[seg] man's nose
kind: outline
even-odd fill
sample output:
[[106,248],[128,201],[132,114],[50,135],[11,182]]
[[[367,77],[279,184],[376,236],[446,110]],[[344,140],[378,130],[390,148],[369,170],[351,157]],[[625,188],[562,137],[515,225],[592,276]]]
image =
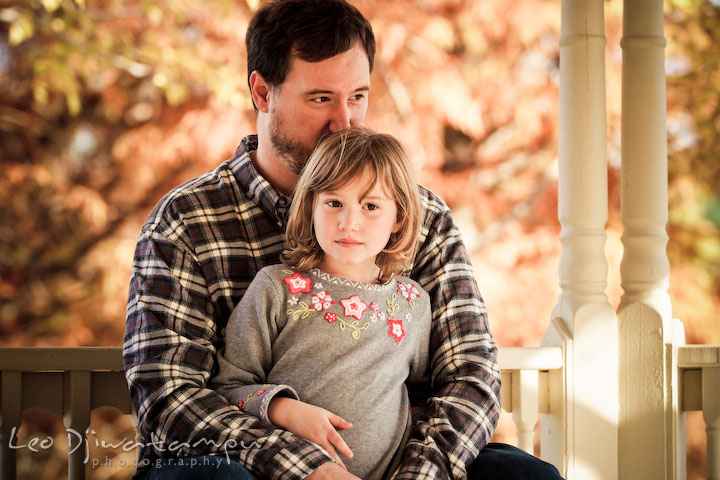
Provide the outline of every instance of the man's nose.
[[346,103],[338,103],[332,112],[332,116],[329,127],[332,132],[336,132],[350,127],[351,121],[351,111]]

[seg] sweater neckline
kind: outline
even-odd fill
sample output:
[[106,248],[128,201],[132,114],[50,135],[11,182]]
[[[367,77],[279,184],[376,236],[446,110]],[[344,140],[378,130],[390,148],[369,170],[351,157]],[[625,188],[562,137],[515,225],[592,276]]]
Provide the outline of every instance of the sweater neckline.
[[367,290],[380,291],[391,289],[398,279],[395,277],[385,284],[371,284],[353,280],[333,275],[316,267],[310,270],[309,273],[322,280],[338,285],[347,285]]

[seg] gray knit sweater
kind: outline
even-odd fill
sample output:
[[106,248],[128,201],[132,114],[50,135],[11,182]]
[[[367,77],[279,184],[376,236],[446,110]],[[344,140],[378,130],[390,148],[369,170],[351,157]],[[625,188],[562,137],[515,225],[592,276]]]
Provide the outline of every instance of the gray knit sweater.
[[405,382],[420,382],[427,368],[431,315],[428,295],[411,278],[399,277],[384,285],[365,284],[336,277],[316,269],[309,272],[295,272],[285,265],[273,265],[260,271],[231,315],[225,335],[226,344],[218,359],[220,370],[213,383],[218,392],[247,413],[269,423],[267,409],[271,399],[277,395],[289,396],[326,409],[353,423],[352,429],[339,431],[354,454],[354,459],[342,459],[351,472],[365,480],[383,479],[390,476],[394,459],[399,458],[408,431],[410,408]]

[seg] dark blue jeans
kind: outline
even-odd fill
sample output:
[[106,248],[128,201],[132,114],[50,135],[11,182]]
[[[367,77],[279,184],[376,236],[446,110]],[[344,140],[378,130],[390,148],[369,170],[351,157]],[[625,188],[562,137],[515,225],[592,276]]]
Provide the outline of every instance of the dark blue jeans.
[[[497,443],[490,443],[481,452],[475,461],[468,469],[468,480],[558,480],[562,478],[555,467],[513,446]],[[201,456],[168,460],[164,460],[152,467],[145,479],[150,480],[191,480],[220,479],[255,480],[257,479],[238,463],[224,457],[208,456]]]
[[254,476],[238,463],[223,456],[211,456],[184,457],[173,459],[163,459],[153,463],[145,478],[147,480],[203,480],[207,479],[230,480],[257,480]]
[[535,457],[516,447],[500,443],[488,443],[476,459],[468,468],[468,480],[500,480],[504,479],[531,480],[558,480],[563,478],[554,466]]

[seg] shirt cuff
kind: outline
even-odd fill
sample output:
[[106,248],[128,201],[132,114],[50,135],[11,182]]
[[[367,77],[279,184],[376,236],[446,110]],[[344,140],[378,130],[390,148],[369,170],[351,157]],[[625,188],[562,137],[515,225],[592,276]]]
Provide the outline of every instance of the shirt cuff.
[[299,397],[296,391],[288,385],[277,385],[267,384],[265,385],[249,385],[237,388],[227,397],[230,402],[238,406],[240,410],[261,420],[267,423],[272,423],[269,418],[268,413],[268,408],[272,399],[278,396],[291,398],[299,400]]

